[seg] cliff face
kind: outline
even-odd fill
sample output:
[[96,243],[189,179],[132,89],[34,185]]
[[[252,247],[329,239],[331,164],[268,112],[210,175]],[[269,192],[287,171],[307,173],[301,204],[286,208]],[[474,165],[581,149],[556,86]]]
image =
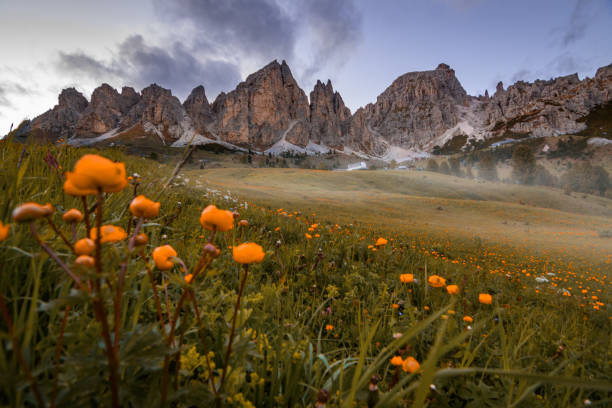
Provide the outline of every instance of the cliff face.
[[385,155],[392,147],[415,150],[429,150],[456,134],[482,138],[516,134],[543,136],[577,132],[584,128],[583,118],[595,108],[612,100],[612,64],[599,69],[594,78],[579,79],[576,74],[545,81],[540,80],[530,83],[520,81],[506,88],[499,82],[495,94],[475,97],[467,95],[450,66],[441,63],[435,70],[408,73],[399,77],[371,104],[359,109],[352,115],[329,80],[325,83],[318,80],[310,94],[310,103],[285,62],[274,61],[250,75],[231,92],[221,94],[210,105],[203,86],[195,87],[183,104],[168,90],[153,84],[138,93],[132,88],[124,87],[120,93],[106,83],[95,89],[89,102],[73,88],[63,90],[55,107],[32,120],[23,122],[13,134],[24,137],[29,135],[53,140],[59,137],[85,139],[113,131],[120,137],[128,130],[157,135],[165,145],[200,135],[205,137],[194,139],[201,143],[207,143],[215,140],[263,152],[278,143],[281,149],[292,145],[302,149],[310,144],[337,150],[350,149],[377,156]]

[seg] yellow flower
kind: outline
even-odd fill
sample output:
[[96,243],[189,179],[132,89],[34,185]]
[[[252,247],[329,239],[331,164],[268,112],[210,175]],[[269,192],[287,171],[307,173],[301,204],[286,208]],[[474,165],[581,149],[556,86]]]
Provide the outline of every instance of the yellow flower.
[[206,229],[211,231],[214,229],[217,231],[223,232],[231,230],[233,227],[234,221],[234,217],[231,211],[223,210],[218,209],[215,205],[209,205],[203,210],[201,214],[200,221],[201,225]]
[[428,277],[428,282],[430,286],[437,288],[444,287],[446,283],[445,279],[437,275],[432,275]]
[[83,266],[88,268],[92,268],[93,267],[95,263],[94,258],[88,255],[80,255],[80,256],[76,258],[75,263],[78,265]]
[[[101,228],[101,243],[114,242],[118,242],[126,238],[127,235],[124,229],[120,227],[112,225],[103,225]],[[97,228],[95,227],[90,230],[90,239],[95,241],[97,237]]]
[[77,241],[74,246],[75,253],[78,255],[91,255],[95,249],[95,245],[94,241],[88,238],[84,238]]
[[479,302],[482,304],[491,304],[492,302],[492,296],[489,294],[481,294],[483,293],[479,294]]
[[42,217],[46,217],[50,215],[54,212],[54,208],[51,204],[41,205],[37,203],[33,202],[29,202],[21,205],[15,208],[12,214],[13,221],[21,222],[25,222],[34,220]]
[[63,220],[68,223],[75,223],[80,222],[83,218],[83,214],[78,209],[74,208],[72,208],[64,213],[62,217]]
[[459,287],[456,285],[448,285],[446,288],[447,292],[452,295],[454,294],[458,294],[459,292]]
[[172,268],[174,264],[174,261],[168,258],[177,257],[177,253],[172,246],[168,245],[164,245],[156,248],[153,251],[153,258],[158,269],[163,270],[167,270]]
[[379,238],[378,238],[375,244],[377,246],[383,246],[387,244],[388,243],[387,239],[381,237]]
[[[124,163],[117,163],[98,155],[88,154],[81,157],[74,166],[74,172],[66,172],[66,181],[78,190],[91,192],[93,190],[100,190],[104,192],[117,192],[123,190],[128,184]],[[64,190],[68,189],[65,183]]]
[[401,274],[400,277],[400,282],[405,283],[413,283],[414,281],[414,275],[412,274]]
[[137,217],[147,218],[151,218],[156,217],[159,213],[160,203],[152,201],[143,195],[139,195],[132,200],[129,207],[132,214]]
[[244,264],[259,263],[264,259],[265,254],[261,246],[255,243],[245,243],[233,248],[233,258],[237,263]]
[[404,360],[402,365],[402,369],[406,372],[414,373],[420,369],[420,365],[414,357],[410,356]]
[[391,365],[396,366],[401,366],[403,365],[403,361],[401,356],[394,356],[391,360]]
[[10,228],[10,224],[8,224],[4,225],[0,220],[0,242],[4,241],[7,237],[8,237]]

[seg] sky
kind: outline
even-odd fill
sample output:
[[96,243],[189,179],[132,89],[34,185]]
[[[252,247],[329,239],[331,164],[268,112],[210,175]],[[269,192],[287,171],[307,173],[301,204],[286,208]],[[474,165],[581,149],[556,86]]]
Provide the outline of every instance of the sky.
[[612,0],[198,0],[52,0],[0,0],[0,134],[7,134],[12,122],[16,127],[24,118],[32,118],[55,106],[60,89],[73,86],[89,99],[94,88],[105,82],[117,88],[132,86],[138,91],[154,82],[171,90],[182,102],[195,86],[204,85],[210,103],[221,92],[229,92],[250,74],[273,60],[286,60],[301,88],[309,95],[317,79],[330,80],[352,111],[373,101],[397,77],[407,72],[430,70],[442,62],[450,65],[469,94],[493,93],[499,80],[506,86],[519,80],[531,81],[578,73],[581,78],[594,76],[597,68],[612,63]]

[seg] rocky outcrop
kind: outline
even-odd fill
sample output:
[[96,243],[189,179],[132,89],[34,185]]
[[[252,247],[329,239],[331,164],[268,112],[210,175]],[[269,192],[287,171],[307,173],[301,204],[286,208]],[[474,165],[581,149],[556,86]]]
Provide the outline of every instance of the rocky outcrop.
[[324,85],[320,80],[316,83],[313,90],[310,94],[310,141],[317,144],[323,144],[331,148],[342,149],[345,143],[345,137],[349,132],[351,116],[351,112],[345,105],[339,93],[334,91],[330,80]]
[[183,106],[186,112],[190,117],[194,126],[195,131],[203,135],[211,135],[207,130],[207,126],[213,124],[214,119],[209,102],[206,96],[204,86],[200,85],[192,90],[188,98],[184,101]]
[[[220,94],[213,104],[212,109],[215,119],[214,132],[219,139],[240,146],[263,150],[271,146],[283,137],[288,141],[297,145],[304,145],[308,142],[309,116],[309,110],[307,98],[303,90],[299,88],[286,62],[274,61],[257,72],[248,76],[246,80],[238,85],[234,91]],[[293,132],[287,132],[291,124],[291,130],[297,129]]]
[[130,87],[123,87],[121,95],[108,84],[102,84],[100,87],[96,88],[92,94],[91,101],[84,111],[76,127],[76,135],[80,137],[91,137],[108,132],[118,126],[122,116],[126,114],[140,100],[140,96]]
[[576,74],[560,77],[546,81],[538,80],[532,83],[519,81],[504,90],[501,81],[498,85],[496,92],[489,101],[481,107],[478,114],[483,120],[490,136],[521,134],[528,134],[534,136],[548,136],[571,133],[575,133],[585,128],[585,124],[579,120],[584,117],[595,107],[603,104],[612,99],[612,64],[598,70],[595,78],[587,78],[581,81]]

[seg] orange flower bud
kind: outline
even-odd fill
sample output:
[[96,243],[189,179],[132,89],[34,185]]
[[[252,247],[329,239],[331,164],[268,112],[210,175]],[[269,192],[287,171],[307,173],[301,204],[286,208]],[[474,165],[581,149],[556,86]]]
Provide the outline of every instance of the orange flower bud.
[[74,172],[67,172],[66,177],[73,187],[81,191],[86,190],[90,191],[99,189],[104,192],[119,192],[128,185],[124,163],[117,163],[98,155],[88,154],[81,157],[74,166]]
[[64,221],[68,223],[79,222],[83,219],[83,214],[78,209],[74,208],[72,208],[64,213],[62,217]]
[[403,360],[401,356],[394,356],[391,360],[391,365],[396,366],[402,366],[403,364]]
[[[101,243],[113,242],[117,242],[127,238],[127,234],[123,228],[117,226],[111,225],[103,225],[101,228]],[[97,236],[97,228],[95,227],[90,230],[90,239],[95,241]]]
[[383,246],[387,244],[388,243],[387,239],[380,237],[382,238],[378,238],[375,244],[377,246]]
[[489,294],[481,294],[483,293],[479,294],[479,302],[482,304],[491,304],[492,302],[492,296]]
[[437,275],[432,275],[428,277],[428,281],[429,285],[435,288],[438,288],[446,286],[446,282],[445,278],[443,278]]
[[91,255],[95,249],[95,245],[94,241],[88,238],[84,238],[77,241],[74,246],[75,253],[78,255]]
[[169,258],[177,256],[177,253],[171,245],[166,245],[155,248],[152,255],[156,265],[158,269],[163,270],[167,270],[172,268],[174,264],[174,261],[169,259]]
[[0,220],[0,242],[4,241],[8,236],[9,234],[10,224],[8,224],[4,225]]
[[332,331],[334,328],[334,326],[330,324],[327,324],[325,327],[326,331]]
[[28,202],[21,205],[15,208],[12,214],[13,221],[21,222],[25,222],[34,220],[42,217],[46,217],[50,215],[54,212],[54,208],[51,204],[41,205],[37,203],[32,202]]
[[420,365],[414,357],[410,356],[404,360],[402,365],[402,369],[406,372],[414,373],[420,369]]
[[224,232],[233,229],[234,217],[231,211],[223,210],[218,209],[215,205],[209,205],[203,210],[201,214],[200,221],[201,225],[206,229],[211,231],[214,229],[217,231]]
[[308,239],[312,239],[312,235],[308,234],[309,233],[305,233],[305,237]]
[[134,242],[135,246],[141,246],[146,245],[149,241],[147,235],[144,233],[140,233],[134,237]]
[[139,195],[132,200],[129,207],[132,214],[137,217],[150,218],[156,217],[159,213],[160,204],[159,202],[155,202],[147,198],[143,195]]
[[414,281],[414,275],[412,274],[401,274],[400,277],[400,282],[405,283],[413,283]]
[[264,259],[265,254],[261,246],[257,244],[253,243],[245,243],[233,248],[233,257],[236,262],[243,264],[259,263]]
[[80,255],[80,256],[76,258],[75,263],[78,265],[90,268],[94,267],[95,262],[94,258],[88,255]]
[[185,282],[189,284],[192,282],[193,278],[193,274],[190,273],[190,274],[185,275],[184,278]]
[[473,318],[470,316],[467,315],[463,317],[463,321],[467,323],[471,323],[473,322]]
[[448,285],[446,288],[447,292],[452,295],[460,293],[459,292],[459,287],[456,285]]
[[247,220],[243,219],[244,220],[240,220],[238,224],[241,227],[246,227],[250,224],[249,223]]

